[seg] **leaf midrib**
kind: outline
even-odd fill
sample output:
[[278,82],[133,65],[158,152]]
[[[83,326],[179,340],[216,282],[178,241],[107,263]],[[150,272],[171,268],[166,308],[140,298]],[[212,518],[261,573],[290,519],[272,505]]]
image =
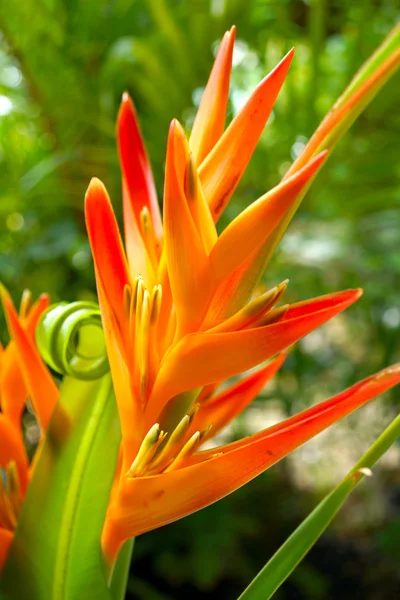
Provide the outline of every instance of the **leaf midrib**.
[[86,429],[75,460],[74,467],[69,483],[66,499],[65,508],[62,514],[59,540],[56,551],[55,567],[53,588],[51,597],[55,600],[67,599],[68,585],[68,565],[71,546],[74,533],[75,515],[80,502],[82,485],[94,440],[99,429],[99,424],[102,418],[105,413],[104,409],[109,397],[110,384],[110,380],[106,379],[99,394],[97,396],[94,403],[88,427]]

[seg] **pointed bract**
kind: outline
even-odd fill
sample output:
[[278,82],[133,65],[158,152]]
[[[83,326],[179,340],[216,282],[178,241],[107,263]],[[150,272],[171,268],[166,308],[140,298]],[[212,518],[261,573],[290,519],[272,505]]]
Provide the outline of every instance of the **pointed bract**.
[[202,403],[194,418],[189,431],[189,436],[192,432],[205,430],[208,426],[212,425],[210,432],[202,439],[204,440],[215,436],[219,430],[229,423],[245,409],[256,397],[261,391],[269,380],[274,376],[281,366],[287,356],[283,353],[262,368],[241,380],[215,396]]
[[132,365],[127,364],[127,358],[124,354],[121,339],[121,333],[111,306],[108,301],[102,282],[99,278],[97,281],[99,301],[101,310],[106,345],[115,394],[121,421],[122,439],[122,448],[123,472],[126,472],[133,460],[141,442],[141,437],[144,433],[141,418],[141,411],[140,400],[134,388],[132,379],[133,369]]
[[229,87],[233,50],[236,32],[236,28],[232,27],[230,31],[226,32],[221,43],[206,87],[203,94],[192,129],[190,139],[190,146],[192,151],[195,164],[200,165],[215,145],[222,134],[224,130],[229,93]]
[[117,223],[108,194],[103,184],[98,179],[93,178],[86,193],[85,204],[85,212],[87,229],[97,274],[101,280],[107,299],[118,318],[120,325],[123,321],[123,292],[125,287],[130,281],[127,263]]
[[210,255],[211,266],[219,282],[241,266],[241,264],[267,240],[269,236],[276,228],[297,196],[321,166],[328,153],[324,152],[319,155],[302,169],[293,176],[277,186],[253,203],[233,220],[222,233],[218,239]]
[[122,185],[123,210],[125,235],[125,245],[131,279],[140,274],[148,286],[151,286],[153,276],[149,262],[146,250],[133,209],[129,191],[124,179]]
[[187,333],[195,330],[200,324],[203,317],[210,291],[210,276],[208,268],[208,258],[202,241],[191,216],[184,190],[184,180],[189,158],[182,128],[177,121],[173,121],[170,127],[167,150],[164,205],[165,245],[167,266],[177,318],[178,338]]
[[196,333],[185,336],[168,354],[163,361],[146,409],[147,423],[154,423],[162,409],[171,398],[185,391],[195,389],[211,383],[226,379],[257,365],[285,349],[348,307],[360,297],[362,290],[349,290],[312,299],[290,307],[283,319],[278,323],[252,329],[220,334]]
[[0,404],[3,414],[18,428],[20,424],[21,415],[24,409],[28,394],[19,364],[16,347],[14,342],[10,342],[2,355],[1,361],[0,380],[0,387],[1,391],[0,398]]
[[[155,232],[158,240],[162,241],[162,229],[161,218],[151,168],[141,135],[134,106],[132,100],[127,93],[124,93],[117,121],[117,128],[118,146],[123,176],[129,193],[128,196],[138,224],[140,220],[140,213],[143,207],[148,208],[152,218]],[[128,227],[126,231],[127,239],[130,234]]]
[[31,307],[26,317],[26,329],[30,335],[34,336],[37,325],[40,318],[43,313],[48,307],[50,303],[50,299],[48,294],[41,294],[38,299]]
[[58,389],[50,373],[41,358],[38,350],[32,339],[26,332],[20,324],[18,315],[6,290],[2,287],[1,292],[2,300],[10,333],[15,343],[21,372],[38,421],[43,434],[47,429],[59,395]]
[[222,498],[240,487],[277,462],[289,453],[334,423],[352,412],[376,396],[400,382],[400,364],[383,371],[360,382],[336,396],[309,409],[279,424],[238,442],[222,447],[199,453],[187,461],[185,468],[156,476],[136,479],[125,478],[122,482],[118,502],[110,506],[106,526],[103,535],[103,546],[108,549],[110,561],[115,557],[124,539],[164,525],[198,510]]
[[10,461],[15,461],[18,471],[22,492],[25,493],[28,481],[28,468],[29,464],[28,459],[24,445],[18,430],[7,418],[7,417],[0,412],[0,467],[5,470]]
[[[193,219],[194,224],[201,238],[207,255],[209,255],[217,241],[218,237],[217,231],[208,205],[205,199],[200,180],[198,175],[198,171],[193,161],[191,156],[190,156],[185,175],[185,192],[188,202],[189,209]],[[186,154],[190,155],[189,147]],[[184,143],[187,140],[183,139]]]
[[271,112],[276,99],[284,81],[295,51],[291,50],[265,79],[258,86],[245,105],[233,120],[218,142],[199,168],[199,173],[205,196],[215,221],[219,218],[232,195],[248,163]]
[[[0,402],[1,410],[14,425],[19,430],[21,416],[27,400],[28,394],[25,382],[19,365],[18,356],[18,351],[16,347],[15,342],[11,341],[3,352],[1,357],[0,380]],[[38,321],[40,317],[49,304],[49,298],[47,294],[42,294],[36,302],[24,313],[24,317],[18,317],[21,325],[29,336],[33,339]]]

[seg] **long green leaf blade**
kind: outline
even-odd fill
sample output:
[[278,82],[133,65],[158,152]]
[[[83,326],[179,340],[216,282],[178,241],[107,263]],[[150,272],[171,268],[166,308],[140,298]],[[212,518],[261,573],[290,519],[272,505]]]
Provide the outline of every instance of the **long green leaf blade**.
[[100,546],[100,539],[117,458],[120,439],[120,426],[110,376],[106,375],[99,381],[85,382],[67,378],[63,383],[60,400],[54,415],[20,515],[17,531],[4,568],[0,585],[0,598],[10,600],[26,598],[37,600],[72,600],[80,598],[102,600],[109,600],[113,597],[108,589]]
[[239,600],[268,600],[282,584],[326,529],[351,492],[368,471],[376,462],[390,447],[400,435],[400,414],[376,441],[367,452],[336,488],[322,501],[294,532],[260,572],[240,597]]

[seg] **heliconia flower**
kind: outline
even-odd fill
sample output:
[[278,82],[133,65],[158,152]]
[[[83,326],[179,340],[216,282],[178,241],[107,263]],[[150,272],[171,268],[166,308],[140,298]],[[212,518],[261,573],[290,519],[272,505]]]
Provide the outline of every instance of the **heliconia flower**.
[[[102,547],[108,566],[112,565],[124,540],[194,512],[232,492],[328,426],[400,381],[400,367],[393,367],[368,378],[345,391],[277,425],[233,444],[201,451],[201,445],[245,408],[281,366],[285,349],[359,299],[361,290],[348,290],[290,305],[279,304],[288,282],[284,281],[258,295],[254,293],[269,255],[298,204],[328,155],[323,145],[344,115],[330,121],[310,150],[305,151],[307,159],[296,162],[282,182],[250,205],[218,235],[215,224],[231,197],[247,165],[286,77],[293,55],[291,50],[259,85],[225,131],[231,62],[235,32],[234,28],[223,37],[210,78],[203,95],[189,140],[176,119],[170,125],[167,147],[162,223],[152,173],[131,98],[124,93],[118,118],[117,133],[122,175],[125,251],[107,191],[99,180],[93,179],[86,194],[86,222],[94,260],[97,286],[108,355],[122,428],[121,451],[103,532]],[[260,369],[220,392],[217,385],[269,360]]]
[[1,296],[12,340],[0,355],[0,481],[0,571],[4,562],[16,528],[19,513],[35,464],[35,456],[30,465],[25,447],[24,438],[21,422],[22,415],[29,397],[41,431],[41,439],[43,439],[58,397],[58,389],[51,375],[41,358],[35,344],[34,337],[38,320],[49,304],[49,298],[44,293],[33,305],[30,292],[25,291],[22,298],[18,315],[6,290],[1,286]]

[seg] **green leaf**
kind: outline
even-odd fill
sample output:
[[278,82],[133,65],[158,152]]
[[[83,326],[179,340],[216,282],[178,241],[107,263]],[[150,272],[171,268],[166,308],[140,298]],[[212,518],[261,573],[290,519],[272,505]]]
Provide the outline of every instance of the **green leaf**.
[[110,590],[113,600],[124,600],[128,583],[129,569],[132,557],[134,542],[134,538],[131,538],[124,543],[120,551],[114,567],[110,582]]
[[96,381],[86,382],[66,378],[62,384],[61,396],[37,463],[19,519],[17,531],[5,565],[0,586],[0,597],[4,599],[65,600],[84,599],[111,600],[112,596],[107,587],[106,575],[100,548],[100,539],[116,464],[120,439],[120,425],[110,375]]
[[382,455],[387,451],[400,435],[400,414],[377,440],[337,487],[324,499],[294,532],[260,572],[240,597],[239,600],[268,600],[282,584],[309,550],[315,543],[328,526],[351,492],[357,484]]

